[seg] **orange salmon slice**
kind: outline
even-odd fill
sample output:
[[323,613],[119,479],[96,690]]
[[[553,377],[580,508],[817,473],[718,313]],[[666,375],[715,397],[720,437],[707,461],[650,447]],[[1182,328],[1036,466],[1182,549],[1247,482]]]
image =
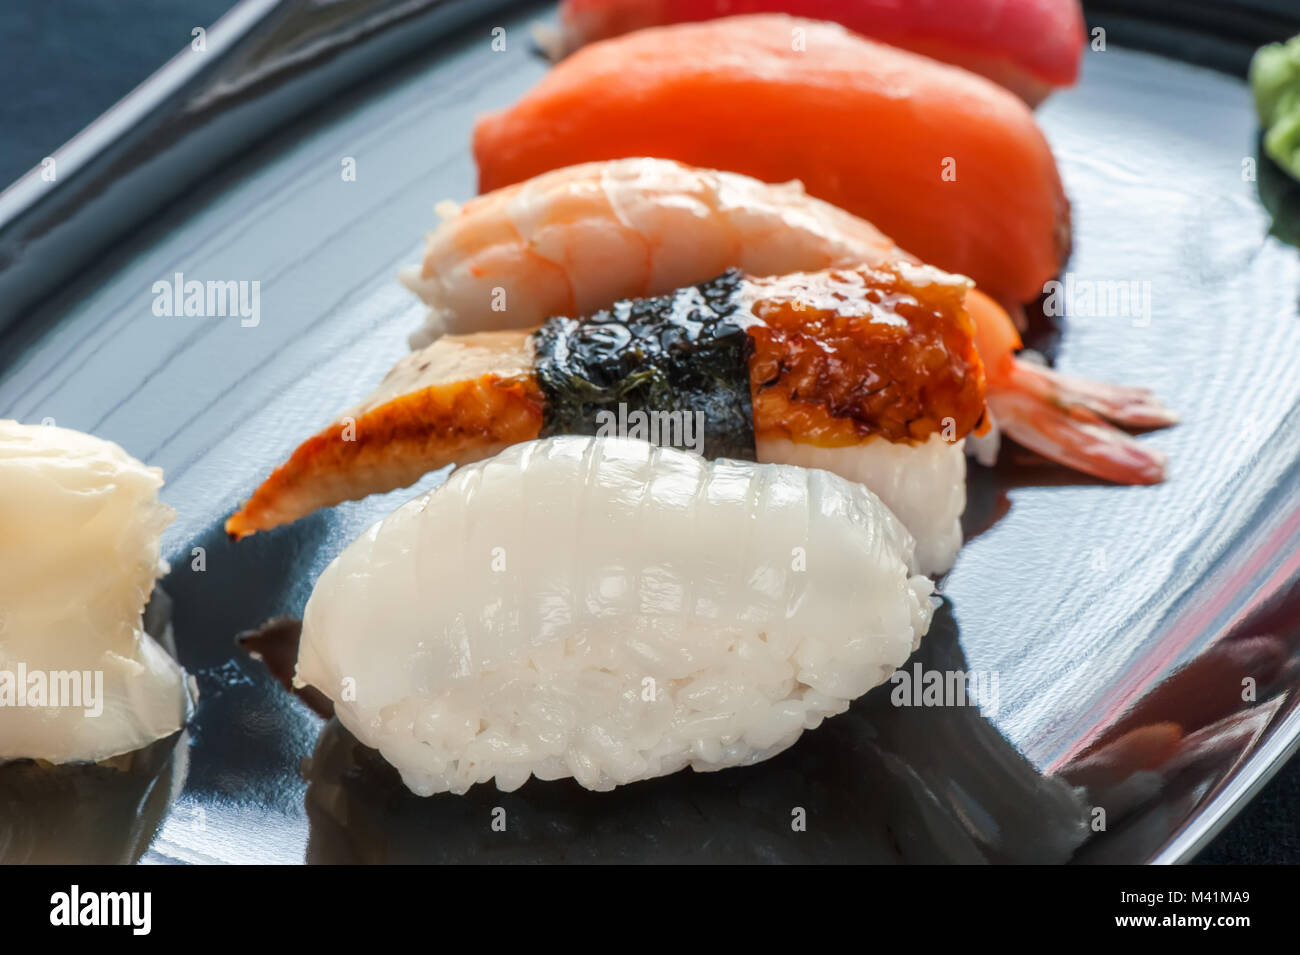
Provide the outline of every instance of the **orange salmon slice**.
[[769,182],[801,180],[809,193],[867,219],[925,262],[973,278],[982,290],[1005,302],[1034,301],[1060,269],[1070,247],[1069,207],[1051,150],[1028,107],[1015,95],[974,73],[859,37],[836,25],[780,15],[752,15],[648,29],[588,45],[563,61],[513,107],[481,118],[473,135],[480,191],[494,190],[556,168],[592,161],[647,155],[744,173]]

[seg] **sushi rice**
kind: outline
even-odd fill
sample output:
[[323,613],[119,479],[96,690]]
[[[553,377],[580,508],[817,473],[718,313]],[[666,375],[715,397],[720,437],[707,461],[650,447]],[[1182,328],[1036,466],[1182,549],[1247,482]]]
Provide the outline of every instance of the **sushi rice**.
[[915,567],[924,574],[940,574],[951,568],[962,545],[961,516],[965,506],[966,453],[962,441],[948,441],[938,432],[923,442],[912,444],[873,440],[854,446],[824,447],[777,438],[759,438],[756,444],[758,460],[830,471],[870,488],[915,538]]

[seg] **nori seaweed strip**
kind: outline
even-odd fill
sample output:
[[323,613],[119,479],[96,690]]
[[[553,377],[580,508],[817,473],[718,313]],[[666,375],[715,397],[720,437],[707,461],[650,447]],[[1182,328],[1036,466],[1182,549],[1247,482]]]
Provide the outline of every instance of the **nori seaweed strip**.
[[703,426],[703,452],[708,458],[727,457],[754,461],[756,455],[748,365],[752,345],[745,329],[734,320],[743,276],[733,269],[714,279],[661,297],[622,301],[581,321],[560,317],[551,318],[534,334],[536,378],[547,402],[542,434],[618,434],[647,437],[621,425],[639,420],[632,412],[645,412],[644,423],[656,412],[683,412],[670,432],[665,418],[660,417],[660,444],[684,445],[682,426]]

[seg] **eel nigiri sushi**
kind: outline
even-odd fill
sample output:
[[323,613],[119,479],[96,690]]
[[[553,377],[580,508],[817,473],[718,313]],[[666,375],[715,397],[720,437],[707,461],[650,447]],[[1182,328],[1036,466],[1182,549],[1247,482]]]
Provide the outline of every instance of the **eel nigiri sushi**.
[[93,762],[130,752],[180,730],[188,717],[193,697],[183,668],[144,630],[143,612],[158,577],[167,569],[160,556],[160,536],[175,514],[157,498],[163,475],[159,469],[146,467],[115,444],[71,429],[0,420],[0,759],[35,758],[55,763]]
[[657,298],[621,302],[584,320],[553,317],[537,329],[448,336],[398,362],[375,393],[296,450],[225,526],[236,538],[290,521],[323,506],[408,485],[430,470],[484,458],[511,444],[551,434],[577,433],[639,437],[721,456],[825,468],[864,483],[882,498],[918,540],[918,563],[927,573],[948,569],[961,542],[959,520],[965,502],[963,437],[983,424],[985,379],[964,304],[969,282],[928,267],[903,263],[756,280],[733,270],[708,282]]
[[970,72],[856,36],[838,25],[777,15],[752,15],[643,30],[590,45],[560,63],[514,106],[479,119],[473,138],[481,191],[490,191],[556,168],[594,160],[648,155],[744,173],[768,182],[801,181],[809,193],[865,218],[926,263],[973,278],[979,287],[1005,304],[1034,301],[1060,270],[1070,248],[1069,207],[1052,153],[1029,108],[1010,92]]
[[392,763],[415,794],[460,793],[493,778],[501,791],[515,790],[528,780],[568,778],[597,791],[691,767],[700,772],[753,764],[777,754],[891,674],[917,647],[932,617],[931,583],[911,568],[912,539],[867,489],[822,471],[704,458],[635,440],[559,437],[512,447],[496,457],[459,470],[444,485],[402,506],[351,544],[320,576],[305,609],[295,683],[314,685],[335,701],[339,722]]
[[[424,327],[411,337],[413,347],[423,347],[443,333],[535,326],[551,315],[586,315],[621,298],[655,295],[707,279],[732,266],[758,276],[915,260],[867,221],[807,195],[798,182],[775,185],[737,174],[694,168],[667,160],[636,158],[583,164],[556,170],[470,200],[430,235],[422,265],[403,274],[403,281],[430,306]],[[1008,314],[976,288],[966,296],[988,380],[988,402],[996,427],[1023,445],[1075,470],[1122,483],[1151,483],[1164,479],[1165,455],[1105,422],[1146,429],[1171,424],[1177,419],[1147,389],[1106,384],[1065,376],[1016,357],[1022,342]],[[994,447],[980,457],[989,464]]]
[[836,22],[861,35],[972,70],[1015,92],[1034,106],[1055,88],[1073,85],[1077,80],[1085,39],[1084,20],[1079,0],[777,0],[564,0],[559,11],[560,31],[556,52],[564,56],[587,44],[642,28],[743,14],[780,13]]

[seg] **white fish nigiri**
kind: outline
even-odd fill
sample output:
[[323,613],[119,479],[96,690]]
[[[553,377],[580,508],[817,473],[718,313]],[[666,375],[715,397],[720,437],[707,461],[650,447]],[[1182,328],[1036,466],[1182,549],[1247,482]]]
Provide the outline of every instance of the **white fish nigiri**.
[[192,700],[182,667],[142,629],[142,613],[158,577],[167,569],[160,556],[160,536],[175,514],[157,498],[163,473],[138,462],[117,445],[70,429],[0,420],[0,759],[34,758],[56,763],[100,760],[130,752],[182,728]]
[[334,700],[339,720],[364,743],[379,750],[415,793],[457,792],[492,779],[507,792],[528,780],[570,777],[596,791],[690,767],[702,771],[751,764],[773,756],[893,673],[917,646],[933,615],[931,582],[912,571],[912,537],[866,488],[817,469],[718,461],[633,440],[567,436],[515,445],[494,458],[458,469],[444,485],[402,506],[351,544],[321,575],[305,611],[296,682],[316,686]]

